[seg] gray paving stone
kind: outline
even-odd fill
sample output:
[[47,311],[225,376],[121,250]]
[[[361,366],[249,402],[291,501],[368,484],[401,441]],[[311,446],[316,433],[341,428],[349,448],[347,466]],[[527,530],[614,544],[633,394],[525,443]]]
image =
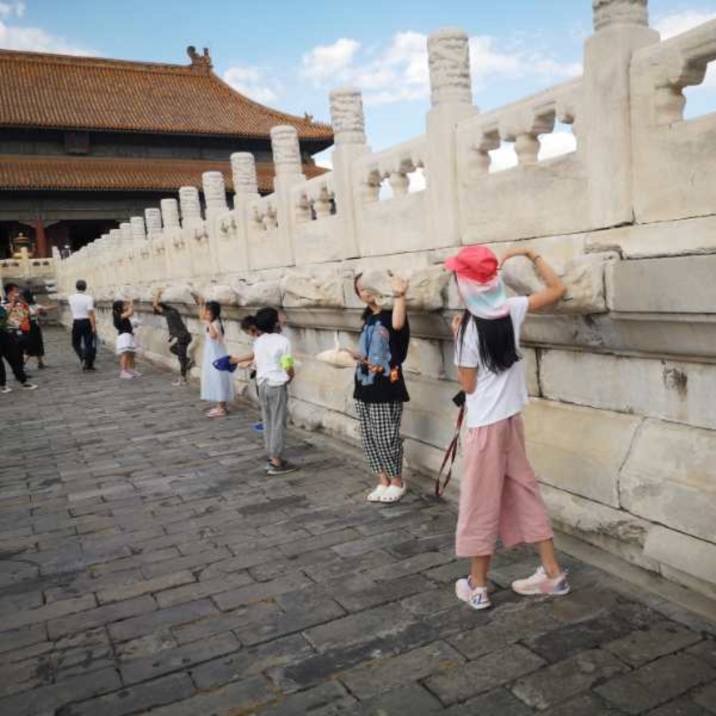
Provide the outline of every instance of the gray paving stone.
[[569,624],[550,631],[537,627],[542,633],[530,637],[530,629],[520,640],[533,651],[550,662],[561,661],[579,652],[597,647],[616,640],[632,632],[633,626],[611,615],[606,615],[574,624]]
[[470,698],[508,683],[526,674],[536,671],[545,663],[541,658],[519,645],[513,645],[470,662],[463,666],[443,674],[434,675],[424,681],[426,686],[445,705],[450,705]]
[[[120,601],[145,594],[160,592],[164,590],[175,591],[171,588],[195,582],[194,575],[188,570],[169,573],[148,579],[139,579],[135,581],[128,580],[124,583],[103,589],[97,592],[97,600],[102,604]],[[160,606],[166,605],[160,602]]]
[[579,696],[557,706],[546,710],[540,713],[544,716],[622,716],[624,712],[618,710],[593,693],[587,693]]
[[605,700],[629,714],[636,714],[655,708],[663,703],[677,698],[691,689],[716,678],[716,671],[706,663],[689,654],[679,654],[665,657],[644,666],[631,673],[613,679],[595,689]]
[[650,712],[648,716],[710,716],[716,712],[716,706],[712,699],[710,703],[711,710],[704,708],[688,697],[685,697],[664,705]]
[[712,667],[716,668],[716,639],[709,638],[686,650],[688,653],[693,655],[708,662]]
[[113,642],[120,642],[146,635],[165,627],[170,627],[195,621],[206,616],[219,612],[209,599],[204,599],[160,610],[152,611],[114,623],[109,624],[108,629]]
[[211,579],[199,581],[158,592],[155,597],[160,607],[164,608],[219,594],[238,587],[243,587],[253,583],[253,579],[245,572],[238,572]]
[[437,672],[443,673],[461,666],[465,661],[464,657],[444,642],[437,641],[431,644],[397,656],[377,660],[352,671],[347,672],[340,677],[342,682],[348,687],[351,693],[364,700],[395,689],[406,683],[420,680]]
[[211,689],[233,681],[238,681],[247,677],[258,675],[270,669],[280,668],[303,659],[316,652],[301,635],[293,635],[277,639],[268,643],[234,652],[222,658],[213,660],[191,669],[192,679],[201,690]]
[[146,681],[159,676],[176,671],[187,669],[193,665],[208,661],[240,649],[240,644],[231,633],[210,637],[204,640],[173,649],[168,649],[153,655],[120,663],[119,667],[123,683],[130,684]]
[[695,693],[694,698],[695,702],[711,713],[716,713],[716,683],[713,683]]
[[237,712],[250,714],[253,710],[269,704],[275,701],[275,696],[271,689],[268,681],[262,677],[251,677],[210,692],[197,694],[185,700],[147,711],[143,711],[139,716],[234,716]]
[[328,624],[307,630],[305,634],[307,639],[320,651],[353,645],[387,635],[413,621],[415,618],[397,605],[387,605],[339,619]]
[[681,650],[698,642],[702,639],[702,635],[673,622],[668,622],[652,626],[647,630],[634,632],[622,638],[607,644],[603,647],[633,667],[637,667],[664,655]]
[[109,668],[83,676],[79,676],[56,683],[38,687],[29,691],[16,694],[0,700],[0,713],[10,716],[37,716],[38,712],[46,711],[50,713],[68,703],[85,699],[119,689],[121,684],[118,674],[114,668]]
[[261,711],[262,716],[302,716],[306,714],[310,714],[326,716],[332,713],[343,713],[351,706],[356,703],[356,699],[351,696],[338,682],[327,682],[320,685],[299,693],[289,696],[276,705]]
[[[535,712],[504,688],[499,688],[468,701],[463,705],[455,706],[444,711],[446,716],[527,716]],[[589,716],[579,711],[572,711],[569,716]]]
[[226,611],[261,601],[301,587],[311,585],[311,580],[301,573],[297,572],[280,577],[271,581],[255,584],[224,592],[213,597],[214,601],[221,610]]
[[184,625],[177,625],[172,628],[177,641],[182,644],[205,638],[209,636],[243,628],[248,628],[255,624],[260,624],[272,622],[282,613],[279,607],[273,602],[259,602],[252,605],[227,612],[215,614]]
[[530,706],[542,710],[559,703],[587,690],[595,684],[601,682],[628,671],[628,667],[607,652],[596,649],[581,652],[576,655],[541,670],[537,674],[518,680],[511,688],[513,694]]
[[81,632],[93,627],[111,623],[141,614],[145,614],[158,609],[155,601],[151,596],[145,595],[133,599],[102,606],[76,614],[52,620],[47,623],[47,630],[51,639],[56,639],[60,637]]
[[[427,593],[432,592],[433,586],[431,582],[420,575],[411,575],[391,582],[374,583],[364,588],[356,589],[344,589],[338,586],[332,593],[337,602],[349,611],[360,611],[405,598],[417,593]],[[365,578],[370,582],[373,582],[369,578]]]

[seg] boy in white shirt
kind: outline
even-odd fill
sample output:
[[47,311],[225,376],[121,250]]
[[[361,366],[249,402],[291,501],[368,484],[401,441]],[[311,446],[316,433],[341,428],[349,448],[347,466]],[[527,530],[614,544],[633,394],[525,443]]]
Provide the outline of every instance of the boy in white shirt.
[[[278,311],[273,308],[261,308],[255,316],[255,326],[260,335],[255,339],[253,347],[253,358],[256,369],[256,376],[263,421],[263,432],[268,460],[266,469],[269,476],[283,475],[293,472],[298,469],[283,459],[287,418],[288,396],[287,387],[294,376],[294,363],[291,353],[290,341],[281,333],[280,321]],[[232,362],[243,362],[246,358],[238,359],[232,358]]]

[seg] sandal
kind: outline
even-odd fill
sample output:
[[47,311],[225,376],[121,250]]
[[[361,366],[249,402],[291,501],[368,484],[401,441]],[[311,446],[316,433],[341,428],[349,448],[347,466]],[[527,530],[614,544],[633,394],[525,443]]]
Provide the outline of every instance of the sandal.
[[206,415],[208,417],[221,417],[226,416],[227,412],[224,410],[220,408],[213,408],[207,412]]
[[380,502],[385,503],[397,503],[403,498],[407,491],[407,485],[403,480],[403,485],[399,487],[395,485],[392,485],[386,489],[380,498]]
[[381,501],[383,496],[390,487],[381,483],[371,492],[367,496],[367,501],[376,503]]

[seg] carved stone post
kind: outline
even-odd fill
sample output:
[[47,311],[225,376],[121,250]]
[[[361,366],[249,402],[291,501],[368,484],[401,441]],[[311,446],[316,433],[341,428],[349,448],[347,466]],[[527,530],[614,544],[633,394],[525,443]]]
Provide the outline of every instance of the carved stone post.
[[632,170],[631,96],[630,69],[632,55],[636,50],[659,41],[659,34],[648,28],[647,0],[593,0],[595,34],[587,40],[585,48],[582,116],[584,120],[581,126],[579,138],[583,143],[587,165],[590,225],[594,228],[608,227],[633,221]]
[[210,221],[214,219],[220,214],[228,211],[228,206],[226,200],[226,192],[223,174],[219,171],[210,171],[202,173],[202,182],[206,208],[206,218]]
[[249,206],[259,198],[258,181],[254,156],[248,152],[238,152],[232,154],[230,158],[233,182],[235,192],[234,199],[234,208],[236,216],[239,247],[240,268],[244,270],[249,269],[249,246],[248,242]]
[[296,227],[296,222],[291,201],[291,188],[297,184],[306,180],[305,176],[302,172],[302,166],[299,141],[296,128],[286,125],[272,127],[270,132],[275,173],[274,192],[276,197],[278,229],[280,238],[280,244],[277,248],[281,257],[281,265],[294,265],[295,261],[292,237]]
[[172,198],[167,198],[160,201],[163,226],[170,229],[180,227],[179,209],[177,200]]
[[335,143],[332,155],[336,209],[337,215],[341,217],[344,242],[341,258],[352,258],[360,255],[358,218],[361,204],[360,186],[353,186],[352,166],[356,159],[370,151],[367,145],[362,97],[359,90],[352,88],[337,88],[330,93],[331,120],[334,131]]
[[202,222],[201,204],[198,189],[193,186],[184,186],[179,189],[179,198],[181,213],[182,227],[196,226]]
[[132,230],[130,222],[124,222],[120,224],[119,229],[121,233],[121,237],[122,243],[125,247],[130,247],[133,242]]
[[463,31],[453,28],[444,28],[430,35],[428,39],[428,56],[431,91],[431,107],[426,118],[427,148],[426,177],[431,229],[436,246],[448,246],[460,243],[461,237],[458,194],[455,131],[458,122],[478,112],[472,103],[472,94],[468,37]]
[[135,245],[142,246],[146,241],[146,235],[144,219],[145,218],[138,216],[130,218],[130,223],[132,234],[132,240]]
[[242,202],[244,205],[247,197],[255,198],[259,193],[257,175],[255,161],[253,154],[249,152],[237,152],[230,155],[230,160],[232,172],[232,176],[235,194],[234,201],[234,209],[241,209]]
[[148,235],[150,239],[156,234],[160,233],[162,229],[162,217],[161,210],[157,208],[149,208],[145,210],[145,221]]

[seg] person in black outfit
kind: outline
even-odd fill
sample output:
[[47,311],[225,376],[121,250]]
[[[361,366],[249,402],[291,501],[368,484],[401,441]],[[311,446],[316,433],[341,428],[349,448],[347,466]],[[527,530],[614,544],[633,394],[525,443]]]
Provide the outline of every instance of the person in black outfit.
[[392,310],[383,310],[377,300],[377,292],[369,287],[360,273],[355,280],[355,292],[367,306],[363,314],[363,325],[358,351],[347,350],[358,362],[355,379],[354,396],[356,410],[360,424],[362,443],[372,471],[379,478],[379,484],[367,497],[369,502],[395,503],[403,497],[407,488],[402,478],[403,462],[403,443],[400,432],[404,403],[410,401],[401,366],[407,358],[410,335],[410,329],[406,311],[407,281],[391,274],[394,304]]
[[187,385],[187,373],[193,364],[188,354],[188,350],[193,338],[186,326],[178,310],[166,303],[160,301],[163,289],[159,289],[153,296],[153,310],[155,315],[163,315],[166,320],[169,334],[170,352],[177,356],[180,367],[180,377],[171,384],[175,386],[182,386]]

